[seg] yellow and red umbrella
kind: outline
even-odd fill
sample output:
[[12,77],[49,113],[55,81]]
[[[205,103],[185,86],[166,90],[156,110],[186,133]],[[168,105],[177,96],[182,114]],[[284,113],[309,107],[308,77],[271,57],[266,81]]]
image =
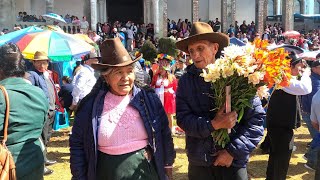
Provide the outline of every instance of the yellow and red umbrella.
[[94,51],[94,47],[91,45],[83,41],[73,37],[72,35],[55,31],[46,30],[41,32],[28,33],[17,42],[16,43],[19,47],[22,53],[26,59],[33,59],[36,51],[42,51],[47,53],[49,58],[54,62],[64,61],[77,60],[81,58],[81,56],[89,53]]

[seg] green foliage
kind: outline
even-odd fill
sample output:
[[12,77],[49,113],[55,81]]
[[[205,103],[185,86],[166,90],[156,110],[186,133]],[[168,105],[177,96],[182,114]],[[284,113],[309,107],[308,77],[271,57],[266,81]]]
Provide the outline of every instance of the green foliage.
[[143,58],[147,61],[154,62],[154,60],[157,56],[157,50],[156,48],[151,41],[148,40],[146,41],[145,42],[141,48],[139,52],[141,52],[143,54]]
[[178,54],[178,51],[175,44],[175,40],[174,40],[171,38],[161,38],[159,41],[158,50],[160,55],[160,53],[162,53],[167,54],[175,58]]

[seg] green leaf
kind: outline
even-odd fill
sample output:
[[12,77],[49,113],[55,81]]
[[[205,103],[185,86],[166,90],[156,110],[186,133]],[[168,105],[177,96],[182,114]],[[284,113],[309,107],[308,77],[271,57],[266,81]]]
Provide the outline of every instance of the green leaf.
[[244,108],[241,108],[241,109],[238,116],[238,124],[240,122],[244,114]]

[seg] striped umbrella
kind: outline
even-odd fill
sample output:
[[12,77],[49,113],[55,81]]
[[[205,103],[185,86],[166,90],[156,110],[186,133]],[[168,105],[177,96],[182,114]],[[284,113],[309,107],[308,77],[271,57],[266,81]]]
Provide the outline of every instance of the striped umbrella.
[[76,60],[80,60],[81,56],[89,53],[94,51],[94,47],[82,40],[77,39],[69,34],[54,31],[46,30],[45,31],[30,33],[26,34],[16,43],[19,47],[22,53],[26,59],[33,59],[36,51],[43,51],[47,53],[52,62],[56,62]]
[[0,46],[5,45],[3,44],[11,42],[14,43],[18,42],[21,38],[25,36],[26,34],[34,32],[40,32],[44,30],[40,28],[35,26],[31,26],[20,30],[11,32],[2,36],[0,36]]

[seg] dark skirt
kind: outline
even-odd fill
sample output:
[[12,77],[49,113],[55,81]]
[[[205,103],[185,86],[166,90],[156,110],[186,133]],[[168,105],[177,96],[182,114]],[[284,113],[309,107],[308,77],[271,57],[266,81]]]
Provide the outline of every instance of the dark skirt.
[[102,180],[159,180],[158,175],[155,168],[154,161],[148,161],[144,155],[146,151],[144,148],[140,150],[129,153],[121,155],[110,155],[103,153],[99,151],[98,153],[97,168],[97,179]]

